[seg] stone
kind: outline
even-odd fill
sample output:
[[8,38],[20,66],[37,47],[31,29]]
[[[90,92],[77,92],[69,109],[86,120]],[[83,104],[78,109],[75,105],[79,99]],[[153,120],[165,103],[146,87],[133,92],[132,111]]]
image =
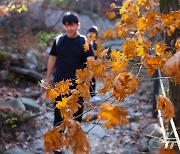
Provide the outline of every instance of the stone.
[[[105,132],[104,128],[98,125],[97,125],[89,132],[92,134],[100,138],[101,139],[105,137],[106,136],[106,132]],[[88,126],[83,128],[84,131],[87,132],[95,125],[93,124],[92,124],[88,125]]]
[[127,150],[126,150],[122,153],[125,154],[140,154],[140,152],[135,149],[129,149]]
[[18,99],[25,105],[26,109],[31,110],[35,112],[38,112],[40,107],[37,101],[33,100],[29,98],[27,98],[23,97]]
[[142,105],[141,107],[144,112],[147,113],[151,111],[152,111],[152,105]]
[[15,98],[13,99],[12,99],[4,103],[0,102],[0,105],[5,106],[11,107],[16,109],[20,111],[25,111],[26,110],[24,104],[17,99]]
[[162,128],[157,124],[156,123],[152,124],[146,127],[143,132],[145,134],[157,137],[162,137],[163,132]]
[[151,139],[149,142],[149,149],[150,153],[155,154],[159,154],[160,145],[160,141],[155,139]]
[[3,80],[4,81],[8,79],[9,75],[9,71],[7,70],[3,70],[1,71],[0,72],[0,80]]
[[[30,146],[31,150],[36,151],[38,151],[39,152],[44,150],[44,143],[43,139],[39,139],[34,141],[33,141],[31,145]],[[42,151],[42,153],[43,153],[43,152]]]
[[25,151],[18,147],[13,147],[15,148],[12,148],[8,150],[7,150],[2,154],[33,154],[33,153]]
[[144,152],[149,152],[148,142],[148,138],[144,137],[140,140],[140,146],[141,144],[140,148],[141,146],[141,151]]

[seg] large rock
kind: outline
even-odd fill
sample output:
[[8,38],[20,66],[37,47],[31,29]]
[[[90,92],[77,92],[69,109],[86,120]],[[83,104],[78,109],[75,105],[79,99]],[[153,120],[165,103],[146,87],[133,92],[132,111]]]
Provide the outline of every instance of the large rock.
[[8,150],[7,150],[2,154],[33,154],[33,153],[25,151],[18,147],[13,147],[15,148],[12,148]]
[[96,125],[95,128],[94,125],[95,124],[92,124],[88,125],[89,126],[83,128],[84,131],[87,132],[88,132],[93,126],[94,128],[89,132],[92,134],[102,139],[102,138],[106,136],[106,132],[105,132],[104,128],[99,125]]
[[8,101],[4,103],[0,102],[0,105],[14,108],[20,111],[25,111],[26,110],[24,104],[20,101],[18,101],[20,100],[15,98],[13,99]]
[[161,127],[157,124],[155,123],[156,124],[152,124],[145,128],[143,132],[145,134],[154,136],[158,137],[162,137],[163,131]]
[[37,102],[37,101],[27,98],[25,98],[23,97],[18,99],[24,104],[26,109],[31,110],[35,112],[38,112],[40,107]]
[[44,143],[43,139],[39,139],[34,141],[33,141],[31,145],[30,144],[30,149],[36,152],[37,153],[43,153],[44,149]]
[[160,141],[155,139],[151,139],[149,142],[149,147],[150,153],[155,154],[159,154],[160,147],[161,145],[160,146]]

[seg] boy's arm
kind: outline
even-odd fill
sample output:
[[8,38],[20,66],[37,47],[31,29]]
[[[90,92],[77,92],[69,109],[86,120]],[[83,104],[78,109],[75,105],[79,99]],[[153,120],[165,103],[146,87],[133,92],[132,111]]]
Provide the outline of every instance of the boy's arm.
[[46,78],[48,83],[50,83],[50,78],[55,66],[56,61],[57,57],[55,56],[50,55],[49,60],[48,58],[47,71]]

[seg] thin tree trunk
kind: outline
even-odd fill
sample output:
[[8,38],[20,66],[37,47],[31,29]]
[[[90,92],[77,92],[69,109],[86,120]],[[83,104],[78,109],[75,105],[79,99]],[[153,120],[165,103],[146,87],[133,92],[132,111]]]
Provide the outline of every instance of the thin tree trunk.
[[[174,120],[175,122],[176,128],[180,128],[180,84],[175,84],[174,82],[170,81],[169,82],[169,91],[170,99],[174,105],[175,109],[175,116]],[[180,9],[179,2],[178,0],[160,0],[160,12],[166,14],[167,14],[171,11],[175,11]],[[172,36],[168,36],[166,31],[164,34],[164,38],[165,42],[168,46],[169,47],[175,48],[175,43],[177,39],[179,36],[179,29],[176,29],[173,35]],[[180,130],[178,130],[178,134],[180,137]],[[171,51],[174,53],[177,51]]]

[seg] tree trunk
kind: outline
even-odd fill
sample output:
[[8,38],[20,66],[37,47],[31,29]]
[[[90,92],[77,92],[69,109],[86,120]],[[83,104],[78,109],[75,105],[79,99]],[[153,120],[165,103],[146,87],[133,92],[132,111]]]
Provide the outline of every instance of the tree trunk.
[[[169,82],[169,91],[170,99],[174,105],[175,109],[175,116],[174,120],[175,122],[176,128],[180,128],[180,84],[175,84],[174,82],[170,81]],[[175,11],[180,9],[179,5],[179,1],[177,0],[160,0],[160,12],[166,14],[167,14],[171,11]],[[175,43],[177,39],[179,36],[179,29],[176,29],[174,33],[172,36],[168,36],[166,31],[164,34],[164,40],[168,47],[175,48]],[[180,137],[180,130],[178,130],[178,134]],[[171,51],[174,53],[177,51]]]

